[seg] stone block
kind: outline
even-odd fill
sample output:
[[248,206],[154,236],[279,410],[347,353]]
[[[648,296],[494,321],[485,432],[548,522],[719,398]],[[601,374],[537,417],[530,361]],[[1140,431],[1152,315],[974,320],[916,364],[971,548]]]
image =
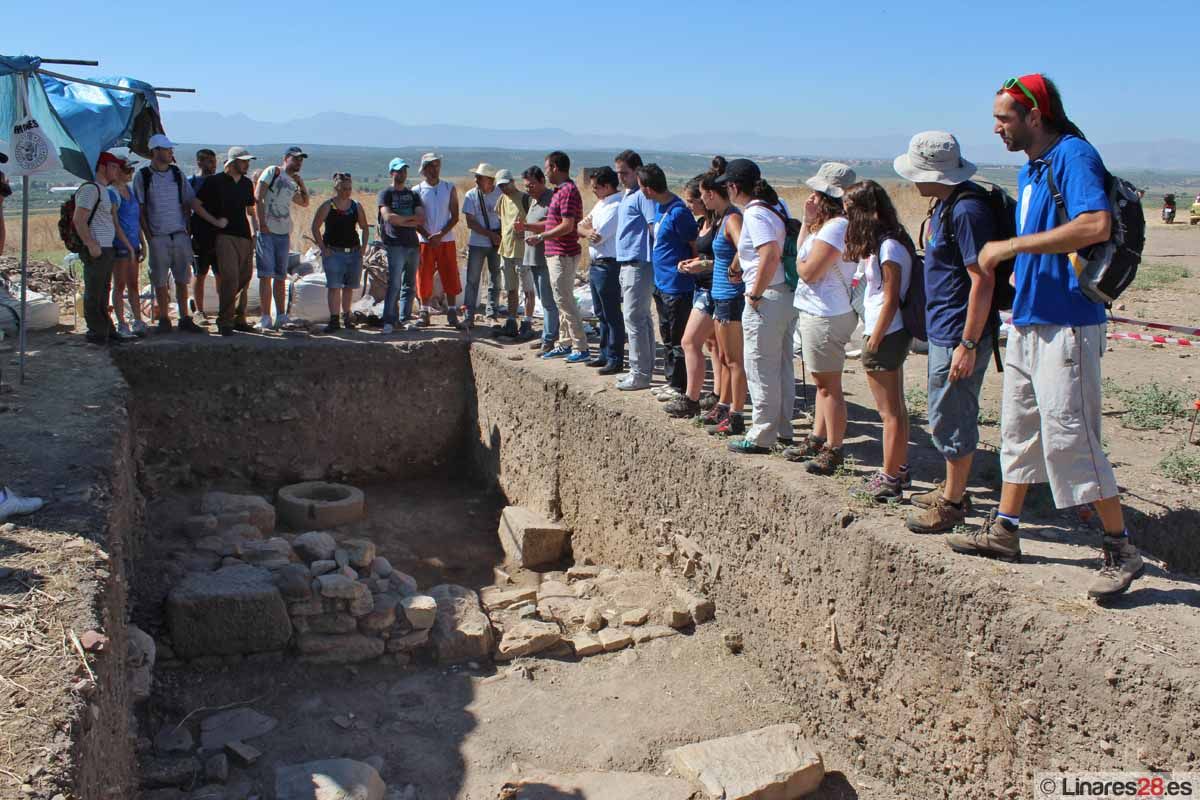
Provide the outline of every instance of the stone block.
[[418,630],[431,629],[437,621],[439,610],[439,601],[430,595],[413,595],[402,598],[400,604],[405,618],[412,628]]
[[154,666],[156,661],[158,648],[153,638],[135,625],[131,624],[127,627],[127,642],[126,665],[129,672],[129,687],[131,698],[136,704],[149,698],[151,692]]
[[347,613],[324,613],[308,617],[302,617],[303,623],[297,620],[297,630],[303,628],[305,633],[329,634],[350,633],[357,629],[357,622],[354,616]]
[[698,625],[713,619],[715,615],[715,603],[710,599],[684,591],[680,591],[676,593],[679,601],[687,610],[693,622]]
[[365,763],[348,759],[330,759],[276,768],[275,800],[384,800],[386,788],[376,769]]
[[228,780],[229,774],[229,759],[227,755],[222,752],[209,757],[205,762],[205,776],[207,780],[213,783],[223,784]]
[[638,608],[624,612],[621,616],[621,624],[628,626],[639,626],[643,625],[648,621],[650,613],[648,609],[642,608]]
[[237,546],[235,555],[250,564],[264,565],[281,562],[285,564],[291,562],[294,558],[294,554],[290,545],[286,540],[280,537],[274,537],[261,541],[243,541]]
[[182,526],[184,534],[189,538],[196,539],[212,535],[216,535],[218,531],[217,519],[215,515],[209,514],[203,514],[186,517]]
[[301,564],[289,564],[274,573],[274,580],[285,600],[292,601],[300,601],[309,599],[312,595],[311,580],[308,569]]
[[522,621],[507,627],[497,647],[495,657],[496,661],[505,661],[542,652],[560,643],[562,639],[560,629],[556,624],[534,621]]
[[298,650],[305,661],[317,663],[353,663],[376,658],[384,653],[385,642],[381,639],[367,636],[357,633],[331,635],[307,634],[298,635],[296,642]]
[[395,605],[381,607],[377,606],[374,610],[360,617],[357,622],[359,630],[366,634],[378,634],[392,627],[396,620],[396,614]]
[[430,589],[429,594],[435,601],[437,606],[435,622],[432,628],[432,637],[440,664],[448,664],[489,658],[493,649],[494,635],[490,621],[480,608],[478,597],[474,591],[464,587],[450,584],[441,584]]
[[243,742],[266,734],[275,729],[279,723],[276,719],[250,708],[243,707],[221,711],[206,717],[201,723],[201,746],[203,750],[218,750],[224,748],[230,742]]
[[356,581],[341,574],[334,573],[321,575],[316,578],[320,585],[320,593],[323,597],[336,599],[351,600],[358,596],[360,592],[359,585]]
[[686,607],[677,604],[673,604],[664,609],[663,615],[663,621],[666,626],[675,629],[680,629],[689,626],[692,622],[692,616]]
[[326,531],[309,531],[296,536],[292,543],[293,548],[301,559],[307,562],[332,560],[337,544],[333,536]]
[[402,636],[395,636],[387,640],[386,649],[387,653],[407,653],[418,649],[426,645],[430,640],[430,630],[417,630]]
[[656,639],[679,635],[678,631],[668,626],[656,625],[645,625],[634,630],[631,633],[633,639],[636,644],[641,644]]
[[[255,495],[241,495],[222,492],[208,492],[202,497],[200,510],[202,514],[212,514],[218,516],[218,527],[224,529],[240,520],[257,527],[264,535],[274,532],[276,516],[274,507],[262,497]],[[230,522],[222,522],[221,518],[227,515],[242,515],[246,518]]]
[[611,652],[625,648],[633,645],[633,640],[631,635],[627,631],[611,628],[607,628],[594,635],[599,642],[600,642],[605,652]]
[[504,610],[531,601],[537,602],[538,594],[537,586],[488,586],[480,590],[480,597],[483,607],[488,611]]
[[569,582],[596,578],[600,573],[601,567],[593,565],[575,565],[568,569],[566,575]]
[[575,774],[553,775],[542,775],[521,779],[511,800],[594,800],[689,800],[693,795],[693,788],[685,780],[639,773],[600,772],[589,772]]
[[372,561],[370,565],[370,572],[373,577],[382,578],[387,578],[393,573],[393,568],[388,559],[381,556],[376,556]]
[[319,576],[333,572],[338,569],[336,561],[330,559],[326,560],[321,560],[313,561],[309,566],[310,575]]
[[503,510],[499,526],[499,537],[508,562],[514,565],[529,568],[552,564],[560,560],[566,552],[570,536],[568,528],[561,523],[554,522],[530,510],[517,506],[509,506]]
[[143,788],[175,787],[190,785],[200,769],[200,761],[190,756],[172,756],[170,757],[145,757],[139,760],[139,771]]
[[351,486],[320,481],[310,481],[283,487],[278,492],[276,506],[281,520],[290,527],[303,530],[334,528],[361,520],[365,512],[365,498],[362,491]]
[[261,757],[262,752],[251,745],[246,744],[240,741],[232,741],[225,744],[224,749],[225,753],[238,765],[242,767],[248,767],[254,764]]
[[803,737],[800,727],[794,724],[781,724],[742,734],[693,744],[667,751],[663,756],[677,774],[695,784],[709,796],[737,800],[795,800],[815,791],[823,780],[825,772],[821,755]]
[[574,651],[577,656],[584,657],[603,652],[603,645],[592,635],[585,633],[577,633],[568,640],[572,646]]
[[407,574],[394,569],[389,578],[393,590],[405,595],[416,594],[419,590],[418,584],[415,578]]
[[369,613],[374,610],[374,601],[372,593],[366,583],[362,582],[355,582],[359,589],[355,596],[349,601],[348,610],[354,617],[361,617]]
[[364,538],[353,538],[342,541],[342,546],[347,552],[350,565],[361,572],[368,571],[376,556],[376,547],[374,543]]
[[195,658],[199,656],[241,654],[283,649],[291,637],[292,629],[285,602],[268,571],[248,565],[221,568],[215,572],[191,574],[170,590],[167,600],[167,617],[176,654],[182,658]]

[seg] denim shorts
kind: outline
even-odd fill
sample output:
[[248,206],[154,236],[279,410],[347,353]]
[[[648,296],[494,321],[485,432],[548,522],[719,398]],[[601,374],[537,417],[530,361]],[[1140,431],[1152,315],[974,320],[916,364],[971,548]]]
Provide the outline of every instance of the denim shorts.
[[721,300],[714,300],[714,309],[713,316],[716,322],[720,323],[741,322],[745,306],[745,298],[744,294],[739,294],[732,298]]
[[715,302],[712,298],[709,290],[697,287],[694,291],[692,306],[693,310],[699,311],[707,316],[712,317],[715,309]]
[[290,243],[290,238],[287,234],[261,233],[257,235],[256,246],[257,273],[259,278],[267,278],[286,279],[288,272],[288,267]]
[[979,396],[982,384],[992,357],[992,342],[990,336],[985,336],[978,344],[974,371],[970,376],[953,382],[948,379],[954,348],[928,343],[928,384],[927,415],[931,436],[935,446],[946,460],[956,460],[974,452],[979,442],[978,428]]
[[362,271],[361,250],[356,248],[349,251],[330,247],[329,255],[323,258],[323,265],[326,277],[326,285],[328,289],[359,289]]

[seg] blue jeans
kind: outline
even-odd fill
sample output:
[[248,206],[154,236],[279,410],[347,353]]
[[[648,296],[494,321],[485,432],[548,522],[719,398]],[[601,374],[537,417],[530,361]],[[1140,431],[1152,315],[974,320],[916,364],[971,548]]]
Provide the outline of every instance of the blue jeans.
[[[407,320],[412,311],[415,279],[419,261],[419,248],[415,246],[388,245],[385,247],[388,261],[388,287],[385,299],[382,323],[395,325],[399,321]],[[399,317],[397,315],[397,298],[400,299]]]
[[287,234],[278,234],[266,232],[259,234],[256,238],[256,257],[258,278],[265,278],[286,279],[288,270],[290,236]]
[[500,256],[497,248],[471,245],[468,250],[466,285],[464,292],[464,303],[467,307],[468,313],[473,314],[477,307],[483,262],[487,260],[490,282],[488,293],[488,309],[494,311],[497,307],[499,278],[500,274]]
[[531,267],[537,295],[543,309],[543,331],[542,340],[544,345],[554,345],[558,339],[560,321],[547,266],[542,265]]
[[928,343],[928,385],[927,416],[934,445],[944,458],[952,461],[974,453],[979,443],[978,420],[980,391],[992,357],[992,336],[986,332],[978,343],[974,371],[970,376],[954,381],[948,379],[954,348]]
[[620,265],[620,284],[623,296],[623,307],[624,323],[629,345],[629,371],[634,381],[648,383],[651,379],[656,356],[655,349],[654,323],[651,314],[651,302],[654,289],[653,268],[651,262],[627,262]]
[[624,350],[626,339],[625,324],[621,308],[622,294],[620,282],[620,268],[614,259],[604,259],[590,263],[589,282],[591,289],[594,309],[599,320],[600,340],[600,351],[610,364],[622,365],[624,360]]
[[348,251],[340,249],[331,249],[329,255],[323,258],[323,263],[326,279],[326,285],[328,289],[358,289],[360,284],[362,270],[361,249],[355,248]]

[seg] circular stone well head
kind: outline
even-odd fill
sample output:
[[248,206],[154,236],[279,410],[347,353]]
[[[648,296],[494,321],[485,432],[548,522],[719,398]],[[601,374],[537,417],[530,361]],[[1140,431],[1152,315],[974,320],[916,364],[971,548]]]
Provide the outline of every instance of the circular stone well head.
[[276,503],[277,515],[289,526],[296,529],[330,528],[352,523],[361,520],[365,513],[365,498],[362,491],[349,485],[319,481],[310,481],[283,487],[279,490]]

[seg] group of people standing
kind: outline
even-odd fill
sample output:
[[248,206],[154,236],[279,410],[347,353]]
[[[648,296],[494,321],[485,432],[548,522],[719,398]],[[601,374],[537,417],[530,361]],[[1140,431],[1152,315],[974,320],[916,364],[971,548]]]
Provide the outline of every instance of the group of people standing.
[[[567,154],[556,150],[520,175],[480,163],[460,206],[456,187],[441,179],[441,156],[427,152],[418,164],[422,180],[410,189],[405,160],[390,162],[391,185],[377,194],[377,219],[389,266],[383,333],[406,328],[417,303],[416,326],[429,326],[437,275],[448,298],[463,293],[462,319],[452,304],[448,324],[468,330],[474,325],[484,264],[490,278],[485,312],[500,335],[531,339],[541,358],[595,367],[622,391],[650,389],[656,354],[653,305],[664,355],[665,386],[652,390],[672,417],[700,417],[711,435],[730,435],[729,450],[745,455],[778,453],[818,476],[841,470],[848,410],[841,382],[848,345],[861,320],[863,369],[882,424],[880,468],[856,490],[877,501],[900,501],[911,484],[902,368],[915,333],[928,341],[928,414],[933,441],[946,462],[945,478],[933,490],[912,495],[908,527],[918,533],[945,533],[964,523],[972,505],[966,487],[978,439],[979,394],[1000,327],[993,298],[998,264],[1014,260],[1012,332],[1008,336],[1001,419],[1003,486],[999,505],[982,526],[945,537],[955,552],[1020,560],[1020,510],[1030,483],[1049,482],[1057,506],[1094,504],[1104,528],[1104,566],[1088,592],[1099,600],[1125,591],[1144,565],[1125,528],[1114,474],[1100,444],[1100,357],[1104,350],[1104,308],[1083,295],[1067,254],[1107,239],[1112,224],[1102,159],[1064,112],[1059,91],[1049,79],[1036,73],[1007,81],[995,96],[994,129],[1011,151],[1024,151],[1031,161],[1020,172],[1015,220],[1001,220],[951,133],[917,133],[894,168],[932,202],[925,241],[913,242],[885,189],[842,163],[824,163],[806,183],[812,191],[797,220],[752,160],[714,158],[712,168],[673,194],[662,169],[628,149],[585,177],[596,202],[586,215]],[[85,301],[90,340],[102,341],[137,334],[141,323],[132,291],[133,326],[127,335],[118,295],[116,327],[107,316],[107,283],[115,274],[119,293],[136,286],[136,265],[148,251],[161,329],[169,329],[169,289],[175,283],[181,330],[199,330],[186,309],[193,253],[199,300],[208,267],[219,272],[221,334],[247,329],[245,289],[251,277],[252,231],[256,227],[264,328],[281,325],[291,204],[308,205],[301,148],[292,148],[253,185],[246,176],[253,154],[232,147],[219,174],[211,150],[197,153],[201,174],[185,180],[173,162],[172,142],[157,135],[150,164],[139,170],[108,152],[99,157],[96,180],[77,192],[75,224],[85,243]],[[351,175],[334,174],[335,196],[318,207],[311,231],[323,254],[329,297],[329,332],[352,324],[349,311],[369,237],[368,212],[354,199]],[[800,440],[793,439],[795,339],[817,387],[812,430]],[[574,291],[584,241],[588,248],[588,278],[599,328],[599,349],[593,356]],[[460,281],[453,232],[462,216],[470,232],[465,285]],[[703,398],[707,350],[712,362],[713,396]],[[540,338],[533,331],[535,296],[545,312]],[[924,288],[917,308],[913,284]]]

